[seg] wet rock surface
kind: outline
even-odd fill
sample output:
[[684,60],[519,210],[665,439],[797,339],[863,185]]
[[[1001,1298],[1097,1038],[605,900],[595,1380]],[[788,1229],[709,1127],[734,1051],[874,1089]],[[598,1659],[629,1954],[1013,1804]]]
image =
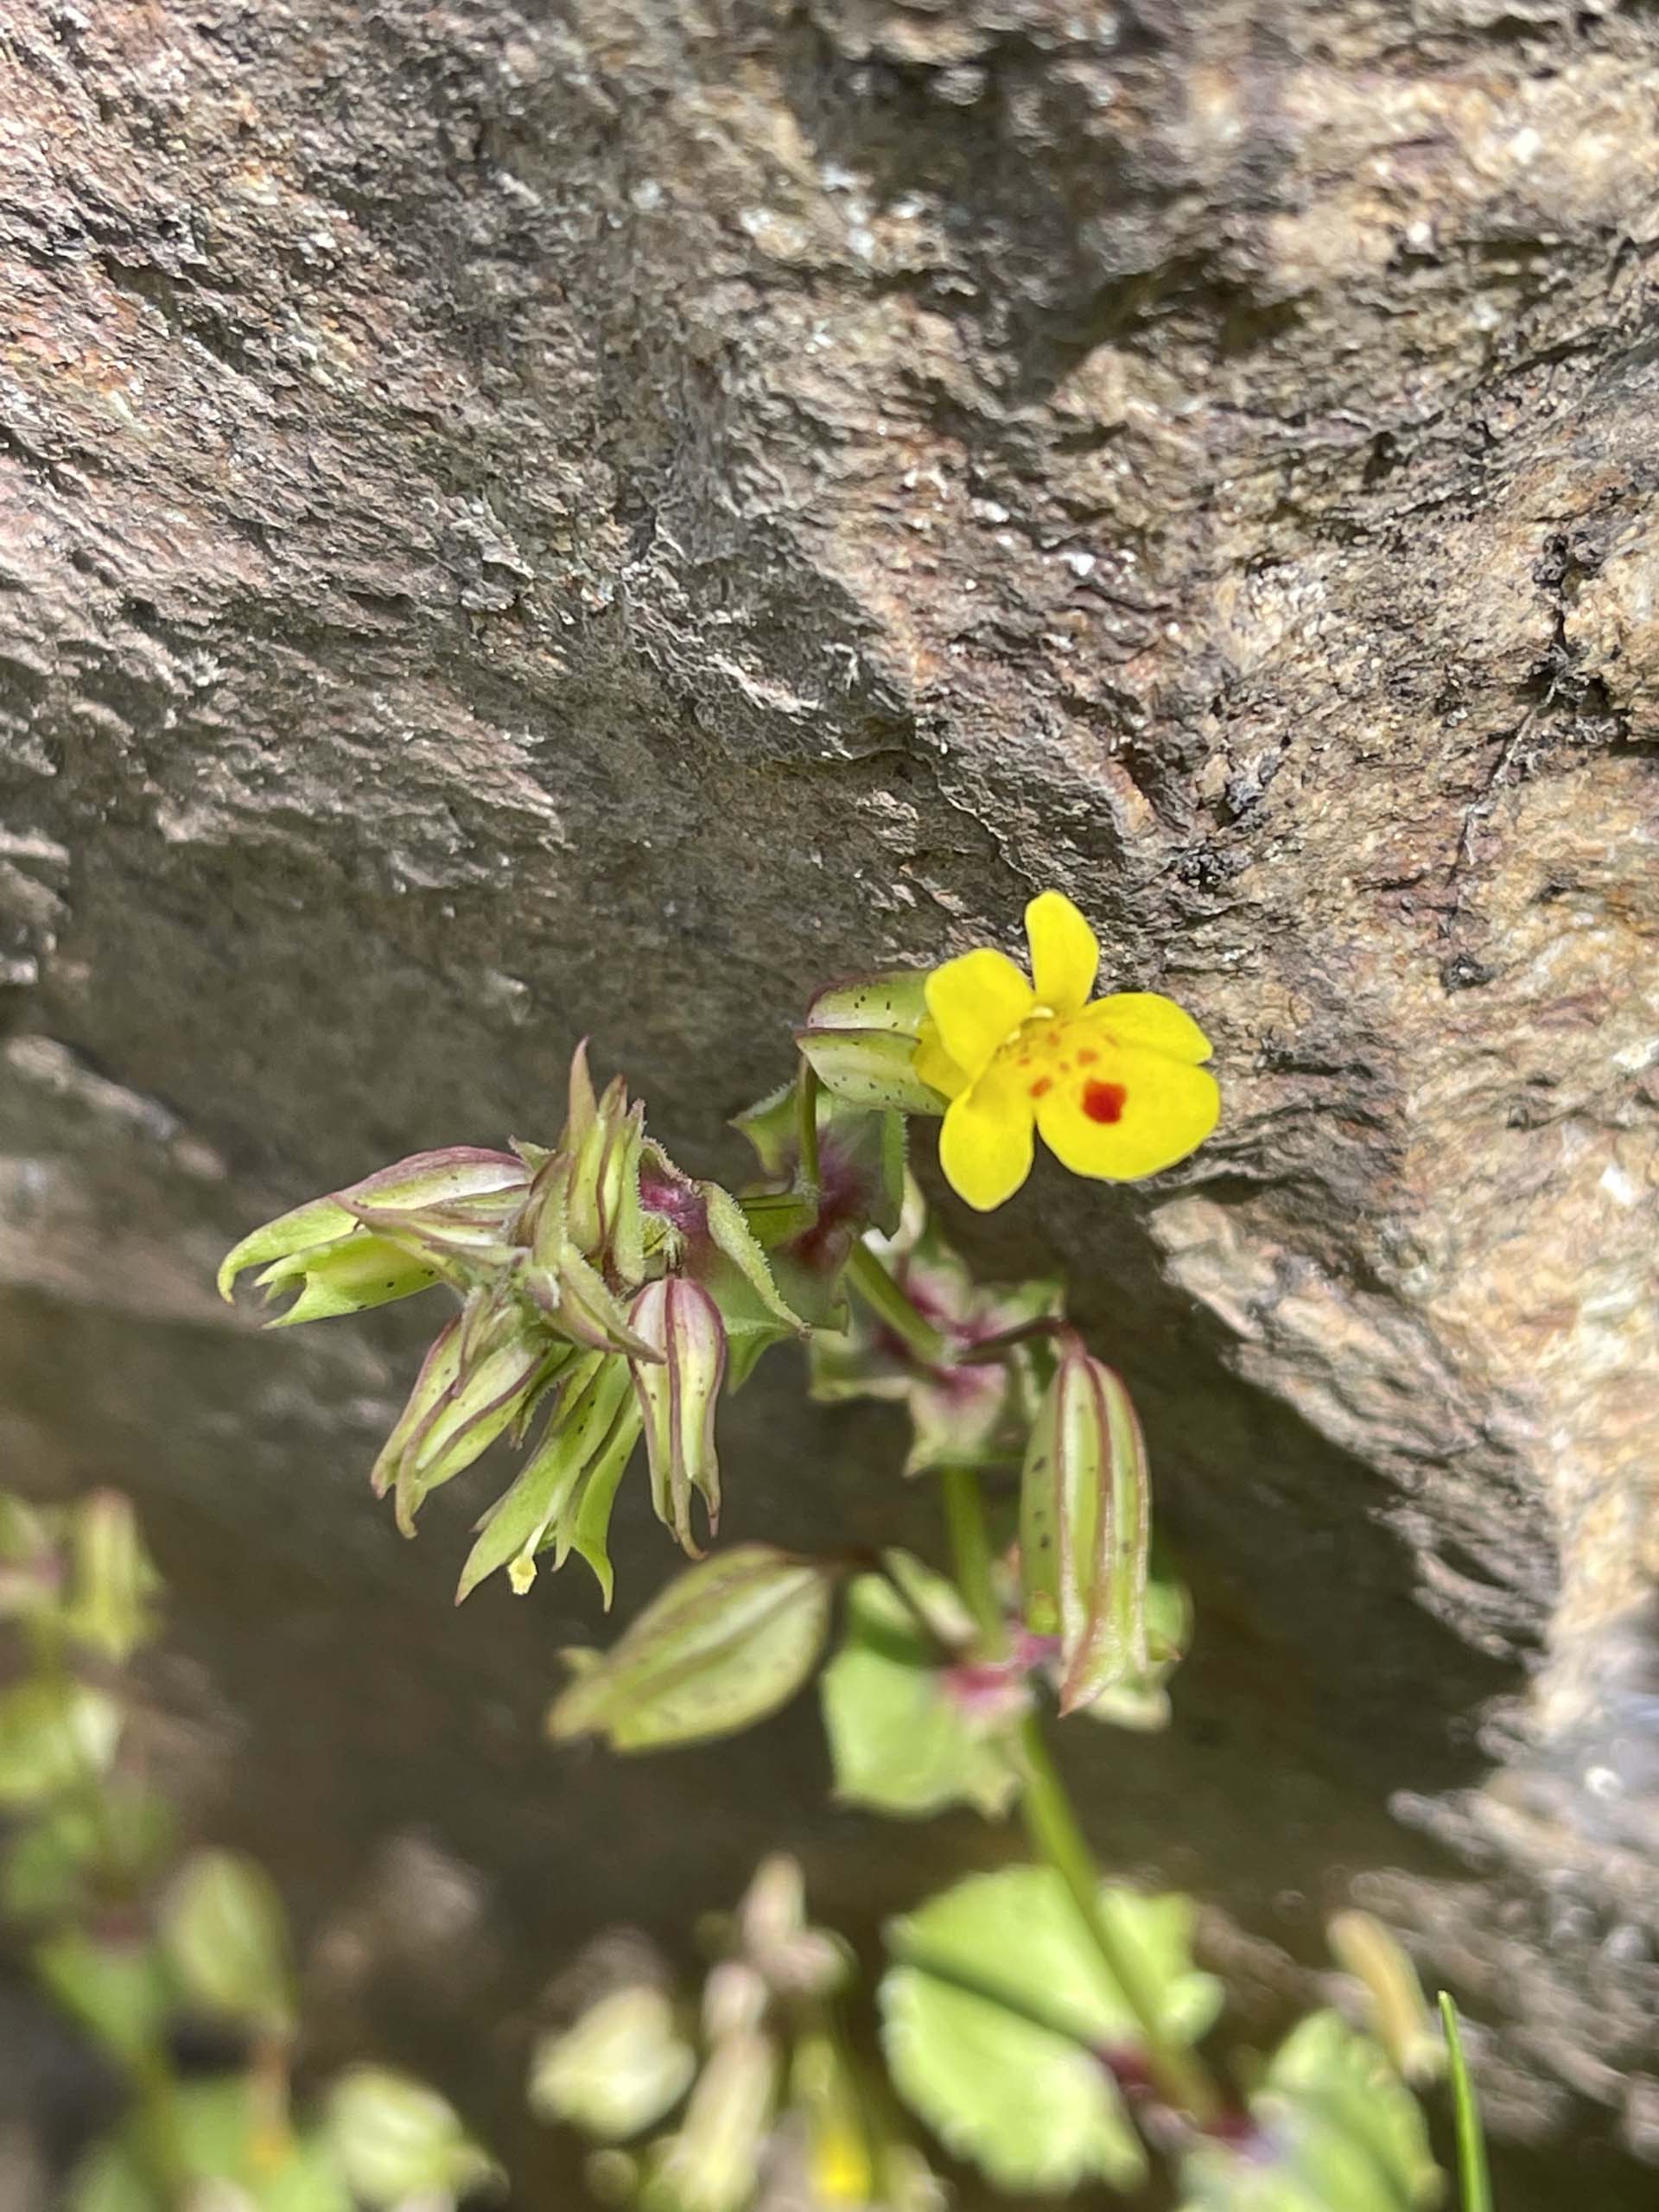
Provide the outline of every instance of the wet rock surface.
[[[547,1132],[562,1061],[585,1031],[692,1166],[736,1160],[723,1120],[785,1071],[788,1020],[823,976],[1008,936],[1032,889],[1063,887],[1101,924],[1114,977],[1175,991],[1216,1037],[1228,1105],[1217,1141],[1158,1187],[1114,1194],[1046,1179],[971,1241],[988,1266],[1059,1263],[1146,1410],[1165,1530],[1196,1587],[1203,1630],[1166,1738],[1077,1746],[1103,1850],[1201,1891],[1273,2009],[1277,1961],[1317,1961],[1320,1913],[1370,1885],[1489,2027],[1487,2076],[1522,2146],[1503,2201],[1544,2206],[1560,2157],[1612,2206],[1649,2201],[1659,2069],[1651,2027],[1656,1202],[1659,1202],[1659,587],[1654,19],[1643,10],[1445,4],[783,5],[59,5],[1,0],[0,245],[8,302],[0,378],[0,1412],[18,1480],[130,1487],[179,1595],[175,1698],[210,1739],[208,1816],[264,1850],[319,1929],[411,1828],[486,1885],[499,1963],[394,2006],[397,2030],[501,2102],[499,2045],[477,2037],[607,1919],[671,1936],[777,1840],[804,1847],[820,1914],[858,1927],[1001,1840],[967,1823],[893,1833],[823,1809],[823,1760],[807,1712],[733,1747],[634,1767],[546,1752],[536,1732],[559,1644],[595,1625],[574,1579],[447,1610],[466,1501],[402,1546],[362,1479],[418,1339],[399,1319],[263,1339],[211,1296],[218,1251],[260,1215],[424,1144]],[[922,1533],[926,1500],[896,1488],[880,1421],[797,1414],[786,1375],[764,1373],[729,1423],[733,1534]],[[637,1500],[621,1567],[626,1607],[671,1564]]]

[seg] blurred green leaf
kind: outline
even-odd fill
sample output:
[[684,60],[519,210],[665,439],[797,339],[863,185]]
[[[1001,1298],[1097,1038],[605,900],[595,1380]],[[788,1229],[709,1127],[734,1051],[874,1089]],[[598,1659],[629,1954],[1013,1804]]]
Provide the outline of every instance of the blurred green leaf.
[[40,1511],[14,1496],[0,1491],[0,1619],[18,1618],[52,1609],[58,1603],[64,1566],[59,1549],[59,1517]]
[[[964,1802],[990,1818],[1006,1812],[1019,1786],[1004,1730],[974,1719],[946,1683],[947,1655],[923,1632],[911,1608],[884,1576],[868,1575],[855,1579],[849,1591],[842,1644],[822,1676],[820,1688],[838,1798],[893,1815],[921,1817]],[[943,1592],[955,1593],[942,1577],[927,1577]],[[926,1574],[912,1561],[912,1574]]]
[[355,2196],[378,2212],[417,2202],[435,2211],[500,2180],[497,2165],[467,2134],[459,2117],[443,2098],[427,2087],[390,2069],[360,2066],[337,2081],[327,2099],[326,2134]]
[[1303,2021],[1281,2045],[1249,2107],[1255,2134],[1239,2144],[1199,2141],[1182,2161],[1183,2212],[1410,2212],[1435,2200],[1443,2181],[1430,2155],[1422,2112],[1376,2044],[1353,2033],[1336,2013],[1325,2011]]
[[[885,2046],[894,2085],[955,2153],[976,2163],[996,2185],[1011,2190],[1066,2190],[1096,2177],[1120,2189],[1134,2186],[1145,2176],[1145,2158],[1102,2053],[1140,2049],[1138,2023],[1089,1938],[1059,1877],[1045,1866],[1019,1866],[968,1878],[892,1928],[888,1940],[899,1961],[881,1983]],[[1192,1900],[1176,1894],[1150,1898],[1103,1884],[1100,1904],[1121,1944],[1138,1955],[1145,1986],[1157,1993],[1161,2024],[1173,2041],[1189,2042],[1203,2031],[1219,2009],[1220,1986],[1191,1963]]]
[[106,1489],[85,1497],[73,1509],[70,1526],[71,1577],[62,1618],[76,1640],[118,1664],[124,1664],[156,1630],[156,1603],[163,1586],[143,1546],[135,1510],[129,1498]]
[[8,1915],[26,1921],[48,1921],[81,1916],[105,1902],[130,1897],[153,1880],[175,1847],[177,1826],[168,1802],[142,1786],[117,1777],[105,1783],[99,1808],[73,1800],[51,1806],[22,1826],[13,1837],[0,1879],[0,1903]]
[[171,1987],[156,1949],[147,1942],[98,1941],[82,1930],[70,1929],[37,1945],[30,1955],[35,1974],[51,1998],[113,2056],[126,2063],[156,2049],[165,2034],[171,2006]]
[[664,1992],[635,1985],[614,1991],[588,2008],[568,2031],[542,2037],[532,2053],[528,2094],[532,2112],[543,2120],[565,2121],[603,2140],[623,2141],[658,2121],[684,2095],[696,2072],[696,2053],[677,2030],[673,2006]]
[[23,1681],[0,1694],[0,1807],[20,1808],[38,1804],[105,1775],[113,1760],[121,1733],[122,1718],[118,1706],[105,1694],[77,1681],[41,1678]]
[[577,1678],[556,1701],[549,1717],[549,1731],[556,1740],[589,1732],[605,1735],[617,1751],[646,1750],[731,1733],[775,1711],[797,1693],[817,1662],[826,1636],[831,1594],[840,1570],[757,1543],[729,1549],[679,1575],[637,1619],[609,1653],[585,1656]]
[[[270,2112],[251,2076],[228,2075],[176,2085],[169,2100],[168,2139],[187,2185],[195,2184],[182,2212],[353,2212],[353,2202],[333,2148],[321,2135],[297,2138]],[[181,2212],[176,2194],[161,2190],[155,2177],[159,2138],[154,2113],[135,2114],[119,2136],[90,2153],[71,2180],[67,2212]]]
[[207,2012],[238,2021],[257,2031],[286,2035],[294,2030],[296,2005],[285,1916],[275,1887],[257,1863],[226,1851],[200,1851],[191,1855],[171,1886],[162,1913],[162,1938],[168,1960],[188,2000]]

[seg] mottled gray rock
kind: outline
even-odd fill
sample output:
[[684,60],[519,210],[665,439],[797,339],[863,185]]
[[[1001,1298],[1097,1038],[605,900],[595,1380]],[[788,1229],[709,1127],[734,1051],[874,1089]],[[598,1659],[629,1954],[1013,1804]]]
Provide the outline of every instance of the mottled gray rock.
[[[1601,2111],[1578,2158],[1610,2207],[1650,2195],[1595,2133],[1651,2152],[1659,2082],[1643,1928],[1651,1923],[1656,1202],[1659,1196],[1659,582],[1654,18],[1644,9],[1478,0],[920,1],[531,0],[1,2],[0,976],[12,1036],[0,1074],[0,1396],[20,1479],[118,1479],[144,1503],[225,1728],[242,1727],[219,1817],[259,1839],[315,1914],[414,1823],[489,1879],[516,1959],[557,1959],[607,1916],[670,1930],[780,1837],[804,1838],[823,1912],[859,1923],[993,1840],[964,1825],[886,1835],[816,1809],[823,1768],[810,1723],[647,1768],[552,1758],[533,1739],[557,1643],[592,1616],[569,1578],[520,1606],[492,1590],[447,1618],[462,1508],[401,1548],[361,1481],[416,1340],[397,1321],[261,1340],[211,1299],[216,1250],[260,1214],[424,1143],[547,1130],[560,1063],[583,1031],[695,1165],[734,1159],[722,1118],[785,1071],[788,1020],[824,975],[1007,935],[1029,891],[1058,883],[1102,923],[1114,976],[1176,989],[1217,1038],[1228,1109],[1218,1140],[1156,1189],[1107,1194],[1046,1179],[974,1243],[1009,1266],[1058,1257],[1147,1408],[1163,1508],[1205,1624],[1167,1740],[1081,1747],[1107,1851],[1198,1887],[1261,1946],[1316,1958],[1319,1913],[1370,1878],[1488,2021],[1507,2122],[1534,2137]],[[731,1422],[736,1531],[923,1529],[925,1502],[888,1484],[879,1420],[798,1421],[780,1373]],[[636,1506],[624,1602],[669,1564]],[[1543,2151],[1506,2188],[1511,2209],[1548,2201]]]

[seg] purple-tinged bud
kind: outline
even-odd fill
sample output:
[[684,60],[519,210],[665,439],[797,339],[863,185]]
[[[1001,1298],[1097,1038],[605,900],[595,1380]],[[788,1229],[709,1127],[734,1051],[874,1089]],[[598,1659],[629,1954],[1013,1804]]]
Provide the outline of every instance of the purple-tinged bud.
[[632,1378],[644,1419],[654,1510],[689,1555],[699,1555],[691,1529],[690,1501],[694,1491],[703,1497],[711,1534],[717,1529],[721,1498],[715,1431],[715,1408],[727,1370],[728,1347],[725,1325],[715,1300],[700,1284],[683,1275],[670,1275],[646,1285],[634,1301],[630,1319],[637,1335],[656,1357],[653,1362],[635,1363]]
[[377,1496],[394,1491],[397,1525],[405,1535],[412,1534],[416,1513],[427,1495],[472,1464],[493,1440],[510,1428],[540,1382],[549,1359],[549,1348],[516,1330],[463,1359],[464,1316],[458,1315],[442,1331],[429,1349],[407,1404],[376,1462],[372,1478]]
[[1147,1671],[1146,1592],[1149,1538],[1149,1486],[1144,1445],[1131,1402],[1121,1379],[1068,1335],[1030,1438],[1021,1479],[1020,1567],[1027,1629],[1035,1636],[1060,1637],[1059,1709],[1068,1714],[1122,1680],[1140,1680]]

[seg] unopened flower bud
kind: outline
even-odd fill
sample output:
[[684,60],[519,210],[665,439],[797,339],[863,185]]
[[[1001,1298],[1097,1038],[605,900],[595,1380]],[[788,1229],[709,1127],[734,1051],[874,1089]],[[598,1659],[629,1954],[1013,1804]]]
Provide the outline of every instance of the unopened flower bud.
[[1059,1637],[1059,1709],[1070,1713],[1122,1679],[1139,1679],[1147,1672],[1146,1593],[1149,1533],[1149,1489],[1144,1443],[1132,1403],[1121,1378],[1069,1337],[1033,1430],[1022,1471],[1020,1550],[1026,1627],[1033,1635]]
[[670,1275],[646,1285],[635,1300],[630,1317],[633,1331],[656,1357],[633,1367],[633,1381],[644,1418],[654,1510],[689,1554],[698,1555],[691,1531],[690,1501],[694,1491],[702,1496],[711,1532],[718,1526],[721,1497],[715,1430],[715,1408],[726,1372],[728,1351],[724,1320],[712,1294],[687,1276]]

